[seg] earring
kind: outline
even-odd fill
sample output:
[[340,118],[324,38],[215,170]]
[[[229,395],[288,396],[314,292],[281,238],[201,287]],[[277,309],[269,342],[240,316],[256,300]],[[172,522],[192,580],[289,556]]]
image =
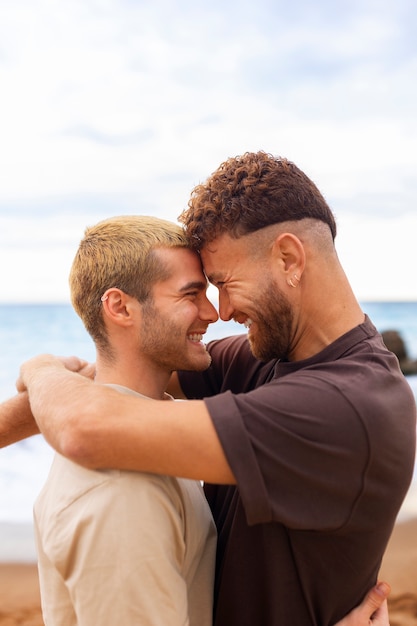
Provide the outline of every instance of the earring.
[[300,280],[296,274],[294,274],[293,278],[288,279],[287,283],[292,287],[297,287],[297,286],[300,281]]

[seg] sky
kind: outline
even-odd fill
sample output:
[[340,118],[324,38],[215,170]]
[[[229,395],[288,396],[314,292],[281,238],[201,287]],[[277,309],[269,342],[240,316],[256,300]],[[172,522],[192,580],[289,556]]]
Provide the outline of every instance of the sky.
[[230,156],[260,150],[292,159],[319,187],[335,214],[339,231],[336,241],[338,254],[359,300],[417,300],[415,270],[417,227],[417,7],[415,0],[294,0],[222,1],[176,0],[0,0],[0,302],[69,302],[68,277],[70,266],[85,227],[113,215],[140,213],[175,220],[187,204],[191,190]]

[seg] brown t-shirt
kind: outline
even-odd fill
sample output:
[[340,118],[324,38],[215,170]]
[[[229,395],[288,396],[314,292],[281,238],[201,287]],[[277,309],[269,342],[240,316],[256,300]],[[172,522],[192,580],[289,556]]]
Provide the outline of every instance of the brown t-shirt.
[[214,362],[206,373],[180,373],[180,382],[188,398],[204,398],[226,455],[237,480],[237,487],[206,485],[206,493],[219,533],[216,575],[215,608],[215,626],[330,626],[352,609],[375,582],[383,553],[398,512],[411,480],[414,464],[416,425],[416,404],[410,388],[400,371],[396,357],[387,350],[372,323],[367,318],[365,323],[353,329],[317,355],[304,361],[260,363],[251,356],[246,336],[240,336],[213,342],[208,346]]

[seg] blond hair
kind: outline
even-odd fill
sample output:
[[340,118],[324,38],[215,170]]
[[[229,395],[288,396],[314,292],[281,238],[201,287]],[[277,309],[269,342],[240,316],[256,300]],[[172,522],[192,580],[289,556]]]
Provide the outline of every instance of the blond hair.
[[87,227],[76,254],[70,272],[69,280],[72,305],[82,320],[86,329],[97,345],[108,349],[108,339],[102,315],[101,297],[108,288],[116,287],[143,303],[150,296],[152,287],[156,281],[167,279],[170,275],[169,267],[163,264],[153,252],[158,248],[187,247],[187,240],[181,227],[166,220],[154,217],[132,215],[134,216],[118,216],[104,220],[91,227]]

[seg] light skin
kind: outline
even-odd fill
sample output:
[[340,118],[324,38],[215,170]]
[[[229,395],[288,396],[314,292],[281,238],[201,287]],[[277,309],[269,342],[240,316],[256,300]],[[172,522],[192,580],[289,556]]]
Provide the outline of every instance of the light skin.
[[[122,400],[110,389],[100,392],[89,382],[59,366],[49,357],[43,357],[22,367],[22,380],[30,389],[31,405],[39,425],[49,442],[63,454],[88,467],[118,467],[122,469],[139,470],[191,478],[221,484],[235,484],[235,478],[223,450],[204,401],[194,401],[161,407],[158,403],[127,397]],[[340,265],[329,233],[329,241],[317,251],[316,234],[308,235],[310,228],[306,225],[296,228],[297,234],[274,227],[267,256],[260,262],[254,261],[250,255],[258,233],[235,240],[224,234],[200,252],[206,274],[219,289],[220,316],[223,320],[234,319],[243,324],[250,324],[249,339],[256,356],[262,343],[261,315],[269,315],[258,291],[267,274],[276,291],[288,300],[292,318],[278,356],[287,356],[294,360],[304,359],[320,351],[340,336],[364,321],[364,317]],[[116,408],[125,416],[123,420],[115,420]],[[296,274],[298,282],[295,288],[289,284]],[[321,301],[317,301],[318,288],[323,295]]]
[[164,248],[156,253],[163,263],[170,268],[171,276],[166,280],[157,282],[152,289],[152,297],[143,304],[117,288],[110,288],[103,295],[103,314],[114,358],[110,358],[103,351],[97,350],[95,382],[120,384],[156,400],[162,400],[173,369],[205,370],[211,361],[202,340],[209,324],[218,320],[217,312],[206,296],[207,281],[202,271],[200,260],[196,254],[185,248]]
[[[162,267],[169,268],[169,276],[152,284],[149,297],[143,303],[116,287],[108,288],[101,298],[101,309],[96,312],[103,320],[107,342],[96,342],[95,386],[99,388],[106,384],[116,384],[157,400],[167,399],[165,391],[171,372],[177,368],[204,370],[209,366],[211,359],[202,340],[209,324],[218,320],[217,311],[206,296],[207,283],[198,255],[185,248],[161,248],[151,251]],[[116,542],[111,549],[115,563],[113,574],[107,573],[97,581],[97,593],[103,597],[120,580],[131,577],[133,588],[144,584],[143,579],[153,580],[162,567],[167,583],[158,585],[159,591],[155,590],[155,607],[142,602],[143,594],[136,598],[137,607],[132,607],[134,597],[129,590],[112,601],[114,615],[126,607],[131,619],[128,624],[141,622],[141,614],[146,623],[155,624],[175,613],[176,625],[187,610],[187,589],[190,596],[190,619],[193,623],[192,582],[188,577],[187,565],[180,563],[182,557],[179,513],[175,513],[181,502],[187,511],[187,496],[182,486],[176,486],[182,496],[175,500],[173,488],[163,483],[156,487],[151,478],[147,488],[140,479],[134,488],[139,491],[140,517],[135,525],[123,525],[128,553]],[[54,604],[52,618],[63,624],[62,613],[56,603],[64,605],[66,595],[71,598],[74,619],[71,623],[87,623],[93,614],[88,596],[89,583],[99,567],[106,573],[109,563],[100,560],[100,545],[106,552],[108,532],[114,533],[114,517],[108,513],[108,497],[95,493],[96,479],[82,474],[82,478],[71,476],[66,483],[72,496],[66,503],[76,520],[79,510],[73,503],[79,494],[79,480],[95,485],[91,497],[109,522],[98,522],[93,549],[84,529],[89,519],[81,512],[80,520],[65,530],[72,533],[74,546],[65,558],[56,548],[60,531],[53,531],[50,543],[51,517],[61,517],[62,511],[54,486],[36,507],[39,532],[41,586],[46,617]],[[47,572],[52,568],[49,556],[63,581],[48,600],[48,590],[55,586]],[[201,545],[190,546],[192,558],[203,562],[206,558],[205,540],[201,539]],[[149,519],[162,518],[157,536],[151,539],[149,535]],[[201,519],[205,519],[205,534],[210,528],[206,510],[204,516],[187,519],[184,524],[193,526]],[[167,539],[170,545],[162,559],[156,544],[167,544]],[[131,483],[122,481],[121,486],[133,499]],[[116,507],[123,511],[123,496],[111,501]],[[203,595],[203,607],[211,588],[208,583]],[[201,611],[205,624],[210,618],[210,611]],[[110,477],[107,493],[111,493],[114,479]],[[81,491],[81,498],[87,510],[85,492]],[[132,504],[132,511],[138,512],[138,505]],[[172,585],[170,593],[166,590],[166,584]],[[93,611],[101,624],[100,614]],[[131,562],[127,560],[132,551]],[[148,506],[149,498],[154,502]]]
[[381,582],[376,585],[366,596],[362,603],[334,626],[366,626],[370,625],[377,626],[389,626],[389,619],[387,599],[391,589],[387,583]]
[[[32,410],[46,439],[61,453],[88,467],[113,467],[139,470],[204,480],[208,482],[234,484],[235,480],[204,403],[200,401],[161,404],[118,394],[112,389],[101,389],[76,373],[66,370],[62,362],[47,355],[31,360],[22,367],[20,388],[29,388]],[[267,256],[260,264],[252,261],[250,254],[254,242],[244,237],[235,241],[225,234],[210,244],[201,254],[206,273],[219,290],[221,319],[233,319],[250,326],[249,339],[255,353],[262,349],[262,334],[267,316],[257,287],[265,283],[265,274],[289,304],[291,315],[287,329],[287,337],[280,349],[294,361],[313,355],[364,320],[364,316],[351,290],[331,244],[318,252],[313,239],[300,229],[295,233],[277,228]],[[382,611],[377,617],[383,621],[363,621],[364,614],[351,614],[340,623],[346,626],[373,623],[388,624],[388,619]],[[365,601],[365,611],[370,609],[369,602],[381,603],[383,596],[375,590]],[[316,298],[318,287],[323,295],[319,304]],[[115,414],[124,415],[123,420],[115,419]]]
[[[249,330],[249,340],[255,347],[259,312],[264,313],[269,310],[261,304],[265,291],[262,287],[268,279],[272,288],[288,301],[292,314],[289,336],[280,340],[285,346],[284,354],[274,354],[275,358],[284,356],[294,361],[302,360],[316,354],[342,335],[364,321],[364,315],[355,297],[339,262],[330,234],[325,223],[317,226],[309,233],[311,220],[304,220],[291,228],[292,232],[286,231],[286,225],[276,225],[239,239],[233,239],[226,234],[219,237],[200,252],[207,278],[219,289],[219,313],[222,320],[234,319],[244,325],[250,318],[253,322]],[[268,255],[253,259],[248,252],[253,246],[262,245],[263,240],[270,241]],[[319,245],[319,236],[323,241]]]

